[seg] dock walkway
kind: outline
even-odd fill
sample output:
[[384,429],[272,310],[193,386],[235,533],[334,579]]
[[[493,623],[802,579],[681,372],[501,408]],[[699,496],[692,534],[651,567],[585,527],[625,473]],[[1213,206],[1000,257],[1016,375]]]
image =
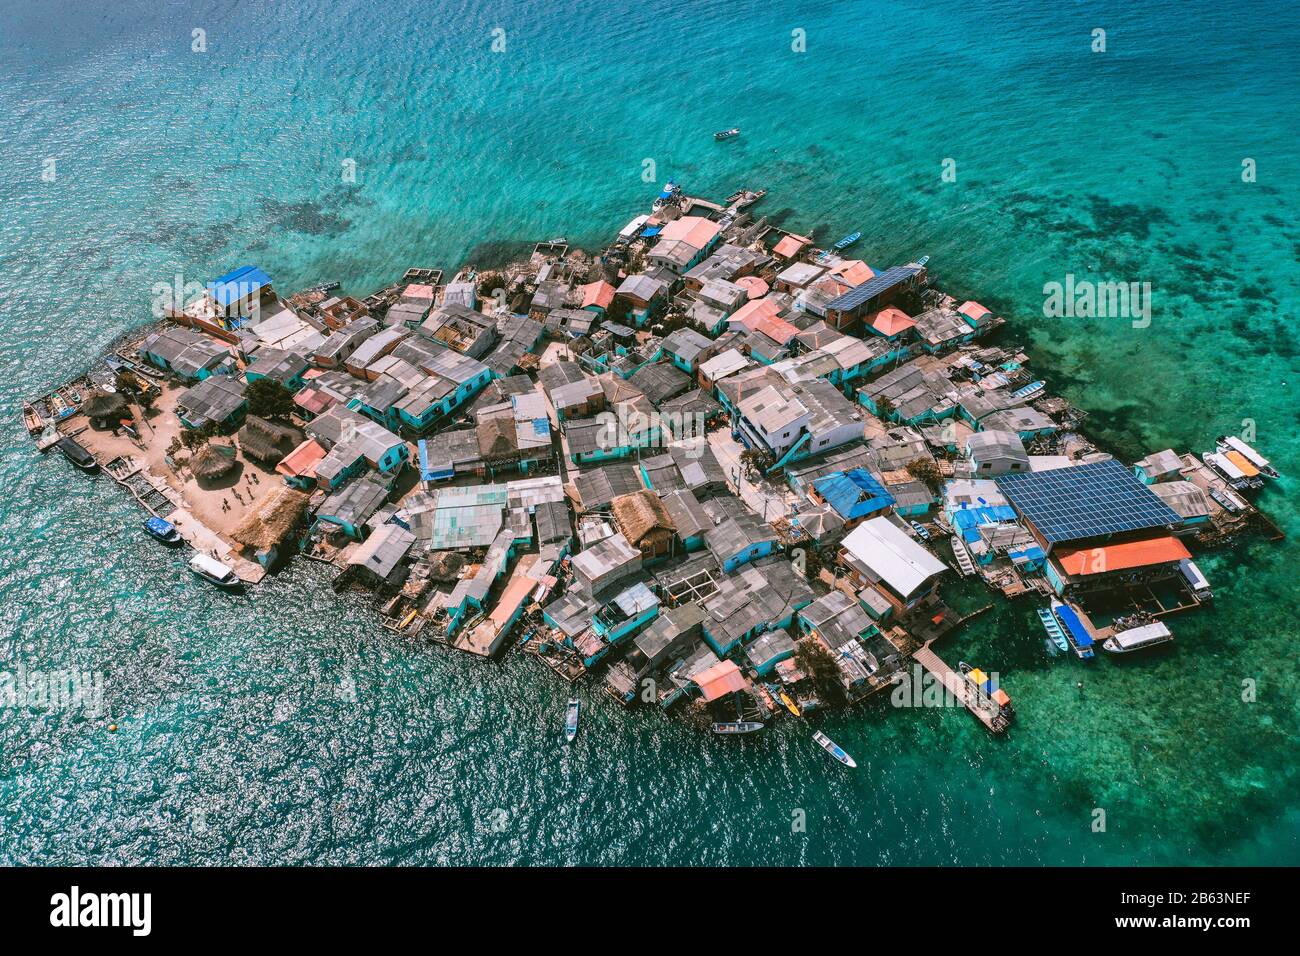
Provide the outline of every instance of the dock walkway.
[[944,687],[993,733],[999,733],[1006,730],[1008,722],[993,702],[979,693],[972,682],[949,666],[928,647],[924,647],[914,652],[914,660],[941,682]]

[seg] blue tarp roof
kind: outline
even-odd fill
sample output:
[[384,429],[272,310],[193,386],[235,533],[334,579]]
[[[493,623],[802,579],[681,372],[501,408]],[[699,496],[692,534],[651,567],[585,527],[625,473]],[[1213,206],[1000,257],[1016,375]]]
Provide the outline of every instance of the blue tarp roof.
[[643,230],[642,235],[644,237],[653,237],[658,235],[661,231],[661,227],[650,227]]
[[850,520],[870,514],[892,505],[895,500],[884,487],[870,472],[859,468],[827,475],[814,482],[814,488],[841,517]]
[[1073,609],[1067,605],[1062,604],[1054,609],[1057,618],[1067,629],[1077,645],[1081,647],[1089,647],[1093,642],[1085,627]]
[[266,273],[254,266],[249,265],[240,267],[210,282],[208,288],[214,300],[222,306],[229,306],[251,293],[271,284],[271,279]]

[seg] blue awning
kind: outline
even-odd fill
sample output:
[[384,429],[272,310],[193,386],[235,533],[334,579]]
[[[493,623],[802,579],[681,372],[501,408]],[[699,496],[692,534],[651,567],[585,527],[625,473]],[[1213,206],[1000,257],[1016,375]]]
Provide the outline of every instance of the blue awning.
[[215,301],[222,306],[230,306],[266,286],[271,285],[271,278],[266,273],[254,266],[242,266],[214,280],[208,284],[209,291]]
[[1058,619],[1066,627],[1074,641],[1080,647],[1088,647],[1092,645],[1093,641],[1082,622],[1074,610],[1067,605],[1063,604],[1053,609]]

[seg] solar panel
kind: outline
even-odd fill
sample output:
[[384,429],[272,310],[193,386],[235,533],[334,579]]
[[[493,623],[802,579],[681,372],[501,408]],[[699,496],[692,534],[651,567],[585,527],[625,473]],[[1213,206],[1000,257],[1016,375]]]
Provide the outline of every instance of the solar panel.
[[855,308],[875,296],[891,289],[920,271],[920,267],[913,265],[893,267],[867,281],[829,302],[825,308],[840,311],[847,311]]
[[1135,530],[1180,524],[1179,516],[1116,460],[1103,461],[1042,472],[1010,475],[997,479],[998,488],[1023,516],[1032,523],[1049,542],[1064,542]]

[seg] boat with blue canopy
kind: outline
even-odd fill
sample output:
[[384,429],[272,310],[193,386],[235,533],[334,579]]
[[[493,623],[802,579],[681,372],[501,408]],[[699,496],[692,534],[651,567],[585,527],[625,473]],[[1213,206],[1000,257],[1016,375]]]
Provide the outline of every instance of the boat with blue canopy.
[[183,540],[178,530],[174,525],[162,518],[157,516],[148,518],[144,523],[144,528],[149,535],[162,543],[173,546],[181,544]]
[[1052,612],[1062,626],[1077,656],[1082,659],[1090,659],[1094,658],[1093,640],[1077,613],[1069,605],[1054,599],[1052,603]]
[[856,762],[840,747],[831,740],[828,736],[818,730],[814,733],[813,738],[819,745],[838,761],[850,768],[856,768]]

